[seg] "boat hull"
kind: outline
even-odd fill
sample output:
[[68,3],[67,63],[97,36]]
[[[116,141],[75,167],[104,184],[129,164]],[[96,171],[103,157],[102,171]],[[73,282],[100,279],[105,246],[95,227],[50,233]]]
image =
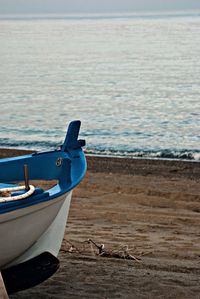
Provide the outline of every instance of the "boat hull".
[[51,200],[7,213],[0,215],[0,233],[1,237],[0,248],[0,269],[26,261],[46,251],[50,252],[55,256],[57,256],[62,242],[69,210],[72,192],[72,191]]

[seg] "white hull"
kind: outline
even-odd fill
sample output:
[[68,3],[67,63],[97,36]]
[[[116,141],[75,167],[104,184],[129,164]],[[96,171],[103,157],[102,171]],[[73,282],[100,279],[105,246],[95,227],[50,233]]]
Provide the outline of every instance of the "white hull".
[[45,251],[49,252],[56,256],[58,254],[62,241],[65,229],[71,199],[72,191],[57,198],[35,205],[20,209],[4,214],[0,214],[0,234],[1,238],[0,245],[0,269],[13,265],[14,265],[34,257]]

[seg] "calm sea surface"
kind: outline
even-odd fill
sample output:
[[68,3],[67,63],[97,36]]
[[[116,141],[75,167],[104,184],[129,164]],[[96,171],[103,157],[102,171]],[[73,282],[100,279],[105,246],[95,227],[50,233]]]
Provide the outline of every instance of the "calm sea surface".
[[139,14],[76,16],[13,17],[7,18],[1,16],[0,21],[0,147],[15,147],[40,150],[56,148],[62,143],[67,125],[71,120],[78,119],[82,121],[81,137],[87,140],[87,152],[96,154],[126,156],[162,157],[200,160],[200,12],[184,12],[169,14]]

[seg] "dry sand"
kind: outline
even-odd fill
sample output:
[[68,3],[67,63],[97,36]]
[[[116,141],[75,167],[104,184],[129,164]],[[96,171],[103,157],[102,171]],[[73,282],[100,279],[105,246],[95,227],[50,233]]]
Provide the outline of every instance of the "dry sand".
[[[181,299],[200,298],[200,163],[189,162],[117,159],[88,157],[88,171],[84,181],[74,190],[65,236],[59,256],[61,263],[59,271],[52,277],[41,285],[14,295],[10,298],[95,298],[150,298],[162,298]],[[95,248],[84,242],[90,238],[99,244],[105,244],[106,250],[122,250],[122,246],[128,245],[130,254],[141,258],[140,262],[132,260],[101,257],[94,254]],[[80,251],[69,253],[70,242]],[[13,152],[6,151],[5,155],[12,155]],[[1,150],[2,157],[4,151]]]

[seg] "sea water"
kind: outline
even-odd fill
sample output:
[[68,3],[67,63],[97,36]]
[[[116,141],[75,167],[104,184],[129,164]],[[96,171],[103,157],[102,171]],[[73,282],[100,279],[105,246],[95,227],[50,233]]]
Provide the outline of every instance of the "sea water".
[[88,15],[0,16],[0,105],[1,109],[0,124],[0,147],[9,147],[39,150],[56,148],[63,142],[66,126],[71,120],[80,119],[82,124],[80,137],[86,139],[87,144],[86,149],[87,153],[117,156],[191,159],[200,160],[200,12],[151,13],[139,13]]

